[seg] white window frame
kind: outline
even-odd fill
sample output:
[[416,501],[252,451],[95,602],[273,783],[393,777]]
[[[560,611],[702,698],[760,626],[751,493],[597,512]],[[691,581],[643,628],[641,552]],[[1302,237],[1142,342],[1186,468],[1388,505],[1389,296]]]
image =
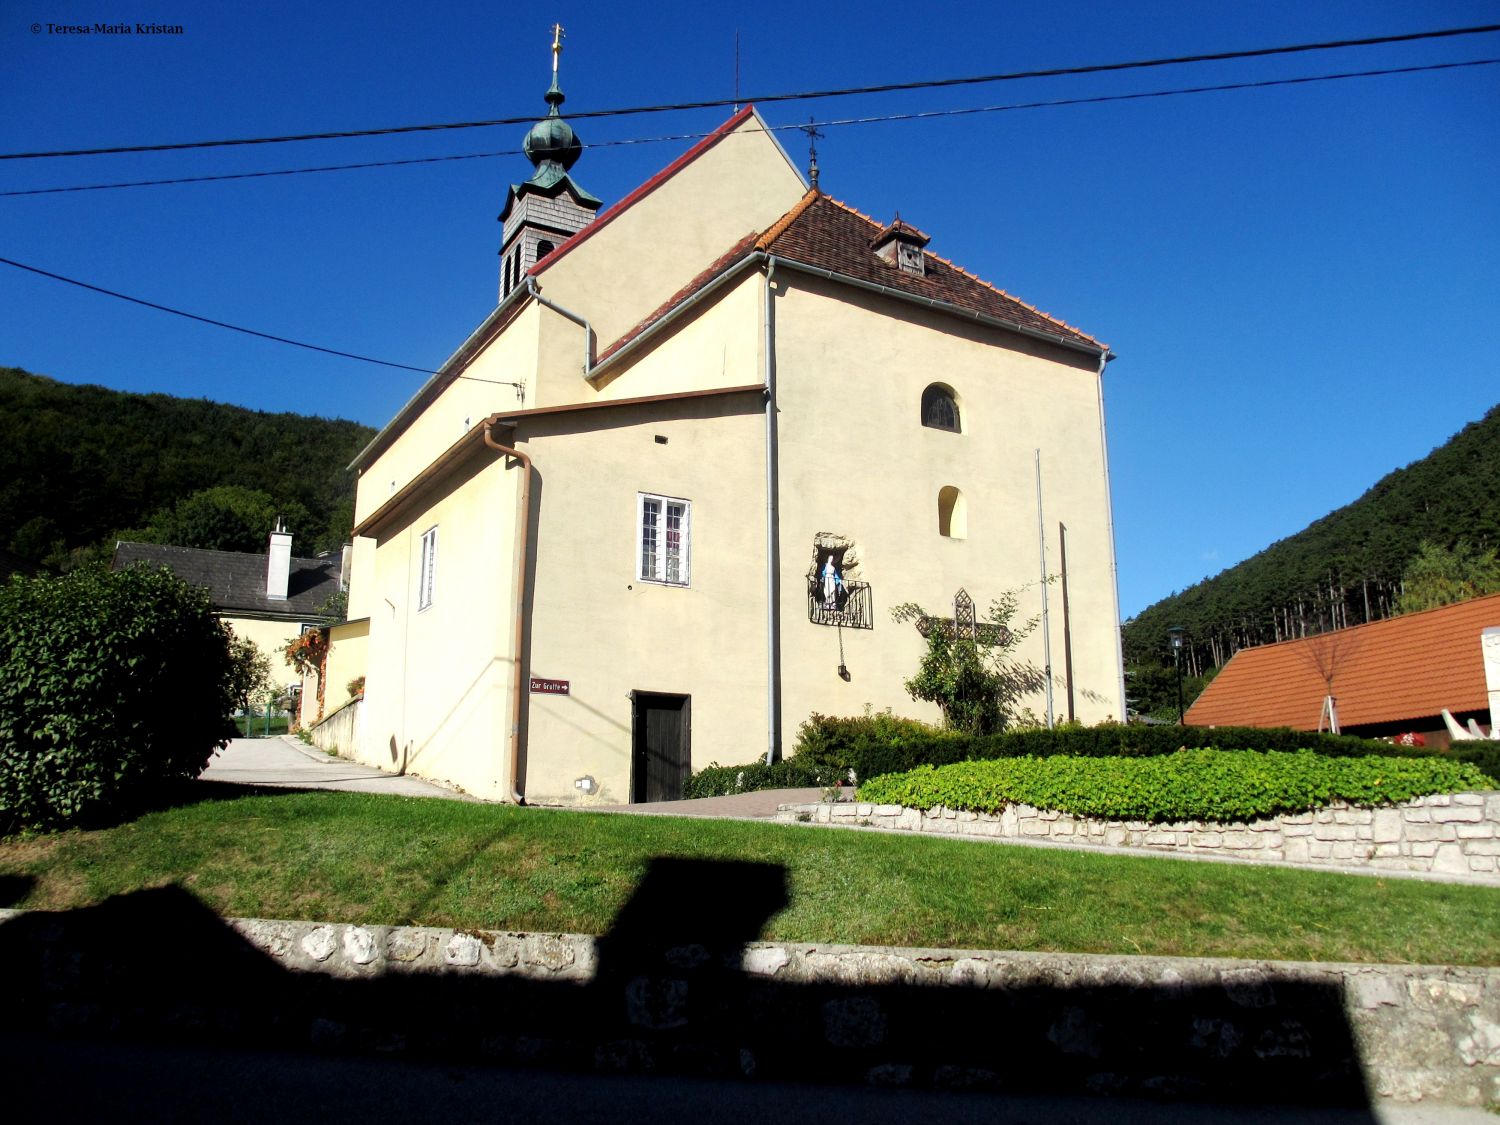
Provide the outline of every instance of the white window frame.
[[[691,586],[691,527],[692,503],[684,498],[638,492],[636,535],[635,540],[636,574],[639,580],[672,586],[687,587]],[[678,508],[680,542],[674,571],[666,542],[668,531],[666,524],[674,507]]]
[[421,551],[418,578],[418,611],[424,611],[432,606],[434,598],[435,574],[438,527],[435,525],[423,533],[421,541]]

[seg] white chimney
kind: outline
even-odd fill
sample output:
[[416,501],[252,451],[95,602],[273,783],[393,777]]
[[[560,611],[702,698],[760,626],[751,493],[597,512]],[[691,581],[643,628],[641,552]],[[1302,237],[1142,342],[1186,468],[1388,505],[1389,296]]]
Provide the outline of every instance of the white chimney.
[[1481,642],[1490,715],[1490,737],[1495,738],[1496,724],[1500,719],[1500,627],[1489,627],[1482,631]]
[[341,554],[339,584],[340,591],[345,592],[349,591],[352,560],[352,544],[346,544],[342,546]]
[[282,520],[278,517],[275,528],[270,535],[269,541],[266,586],[266,595],[269,600],[283,601],[287,598],[291,551],[292,535],[284,530]]

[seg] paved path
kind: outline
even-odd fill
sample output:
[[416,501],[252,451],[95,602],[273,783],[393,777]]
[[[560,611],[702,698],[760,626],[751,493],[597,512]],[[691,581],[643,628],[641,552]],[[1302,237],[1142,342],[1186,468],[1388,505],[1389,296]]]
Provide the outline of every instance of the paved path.
[[478,799],[465,793],[414,777],[397,775],[328,755],[290,736],[257,739],[233,739],[227,748],[217,753],[201,776],[203,780],[247,785],[304,789],[328,789],[474,801]]

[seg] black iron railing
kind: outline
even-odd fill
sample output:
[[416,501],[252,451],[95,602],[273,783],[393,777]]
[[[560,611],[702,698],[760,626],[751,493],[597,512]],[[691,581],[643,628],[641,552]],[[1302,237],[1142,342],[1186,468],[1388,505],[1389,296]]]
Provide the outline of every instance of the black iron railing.
[[808,620],[814,624],[873,630],[873,600],[869,584],[861,582],[845,582],[838,587],[831,604],[825,599],[821,581],[814,580],[809,582],[808,601]]

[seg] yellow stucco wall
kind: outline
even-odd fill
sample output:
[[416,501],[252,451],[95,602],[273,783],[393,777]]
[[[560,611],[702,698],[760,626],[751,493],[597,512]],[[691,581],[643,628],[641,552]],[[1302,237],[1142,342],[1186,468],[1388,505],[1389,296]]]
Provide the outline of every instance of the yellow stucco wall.
[[[493,455],[478,455],[461,475],[435,486],[421,511],[377,534],[361,737],[354,756],[371,764],[442,780],[487,799],[502,799],[513,663],[512,642],[516,489],[521,473]],[[418,591],[422,536],[434,526],[439,534],[432,605],[421,609]]]
[[[473,427],[493,413],[534,406],[538,313],[536,305],[523,309],[501,334],[495,337],[430,406],[410,422],[380,455],[360,472],[355,509],[355,524],[366,518]],[[520,383],[528,389],[523,399],[509,383]],[[351,594],[351,613],[359,596]]]
[[[691,755],[695,767],[752,759],[765,748],[765,623],[763,415],[759,396],[753,393],[692,402],[623,408],[580,421],[534,419],[520,431],[542,481],[531,652],[531,675],[570,682],[570,695],[528,695],[527,800],[544,803],[629,801],[631,789],[631,690],[691,695]],[[638,578],[637,500],[640,492],[690,500],[690,585],[682,588]],[[573,783],[587,774],[601,787],[591,798],[582,796]]]
[[763,331],[761,317],[766,279],[761,271],[752,269],[730,282],[699,310],[691,311],[675,322],[660,337],[647,341],[596,380],[597,399],[609,400],[763,383]]
[[325,668],[327,681],[324,697],[324,714],[330,713],[351,699],[347,685],[357,677],[366,674],[370,621],[366,620],[351,620],[335,626],[330,631],[330,646]]
[[[857,715],[866,704],[936,721],[937,709],[909,699],[901,684],[915,669],[923,644],[913,625],[896,625],[889,615],[896,603],[917,602],[933,615],[951,616],[954,593],[964,587],[984,612],[993,597],[1039,580],[1034,449],[1041,451],[1050,572],[1057,573],[1057,522],[1066,523],[1077,715],[1086,722],[1120,717],[1113,592],[1095,368],[1090,358],[947,316],[788,271],[778,275],[776,332],[781,481],[784,731],[789,749],[797,726],[811,711]],[[850,681],[838,678],[838,630],[807,621],[806,581],[819,531],[852,538],[875,601],[875,629],[841,631]],[[963,433],[921,427],[919,406],[924,387],[940,381],[957,393]],[[938,496],[944,486],[958,487],[967,506],[967,538],[946,538],[938,533]],[[1049,587],[1054,676],[1060,679],[1064,663],[1061,590]],[[1018,621],[1041,612],[1039,588],[1023,593]],[[1020,650],[1021,657],[1043,665],[1040,630]],[[1066,718],[1066,695],[1061,683],[1055,689],[1055,714]],[[1045,705],[1040,693],[1029,702],[1040,717]]]
[[[736,129],[617,216],[603,229],[548,265],[538,276],[543,295],[589,319],[597,332],[601,352],[749,234],[766,229],[796,204],[806,190],[800,175],[754,113]],[[582,330],[566,320],[555,326],[548,320],[545,331],[564,326],[572,347],[571,374],[578,372]],[[549,388],[550,367],[543,373],[541,406],[556,401],[579,401],[578,392]]]

